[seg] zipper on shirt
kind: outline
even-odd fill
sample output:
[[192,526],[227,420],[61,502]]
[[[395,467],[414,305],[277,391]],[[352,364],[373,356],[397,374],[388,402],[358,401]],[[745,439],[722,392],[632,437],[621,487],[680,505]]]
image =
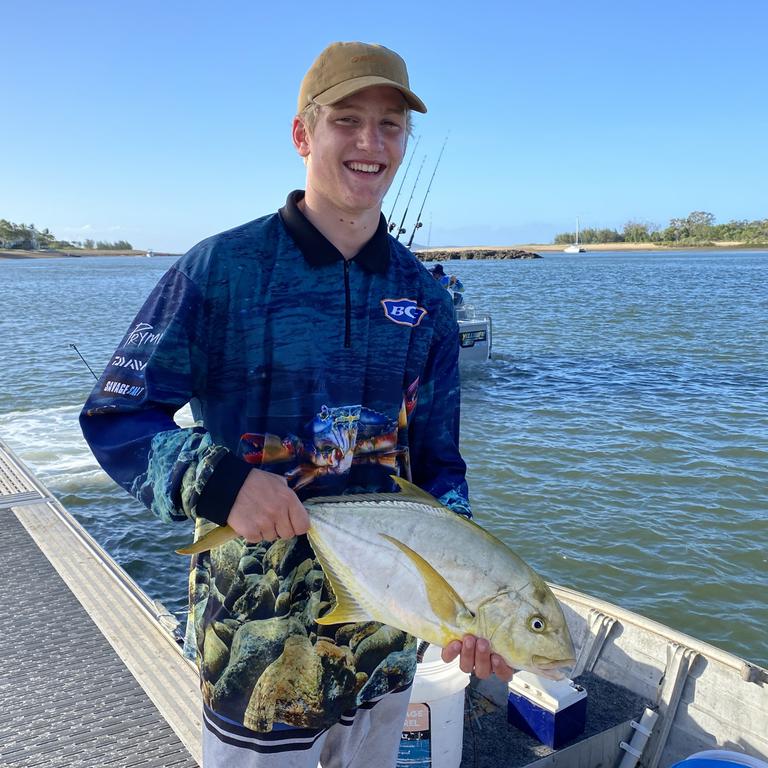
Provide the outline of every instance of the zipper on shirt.
[[349,275],[349,261],[344,258],[344,273],[345,295],[345,324],[344,347],[349,349],[351,346],[351,299]]

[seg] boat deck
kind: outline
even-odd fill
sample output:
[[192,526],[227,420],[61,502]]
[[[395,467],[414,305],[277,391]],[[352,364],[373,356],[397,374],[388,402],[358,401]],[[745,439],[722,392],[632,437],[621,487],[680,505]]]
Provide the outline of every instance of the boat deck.
[[0,634],[0,701],[0,766],[143,766],[198,766],[201,704],[196,671],[183,657],[171,633],[161,627],[162,607],[150,601],[16,458],[8,447],[0,440],[0,550],[3,566],[0,588],[3,622]]
[[507,686],[493,677],[481,682],[473,679],[466,696],[462,768],[554,768],[558,766],[614,766],[621,752],[618,744],[630,740],[633,730],[630,724],[632,720],[639,720],[645,708],[653,704],[647,699],[591,673],[585,673],[573,680],[587,691],[587,712],[584,732],[555,751],[507,722]]

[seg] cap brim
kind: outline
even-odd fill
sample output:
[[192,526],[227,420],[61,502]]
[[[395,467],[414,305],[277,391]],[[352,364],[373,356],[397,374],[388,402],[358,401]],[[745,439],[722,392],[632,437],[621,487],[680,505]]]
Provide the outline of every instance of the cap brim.
[[422,113],[428,112],[426,106],[412,91],[393,81],[379,76],[365,76],[343,82],[330,88],[314,97],[313,101],[323,106],[329,106],[368,87],[377,86],[391,86],[402,93],[408,105],[412,110]]

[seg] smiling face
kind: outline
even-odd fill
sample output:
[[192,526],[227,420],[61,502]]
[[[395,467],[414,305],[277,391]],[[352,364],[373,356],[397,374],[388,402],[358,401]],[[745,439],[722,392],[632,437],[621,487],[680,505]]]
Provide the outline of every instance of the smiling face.
[[298,152],[307,161],[306,201],[308,205],[327,210],[334,210],[347,216],[373,212],[378,216],[383,199],[393,180],[403,158],[407,135],[407,117],[406,104],[399,90],[386,86],[374,86],[363,90],[333,105],[320,108],[318,118],[310,133],[298,117],[294,119],[293,138]]

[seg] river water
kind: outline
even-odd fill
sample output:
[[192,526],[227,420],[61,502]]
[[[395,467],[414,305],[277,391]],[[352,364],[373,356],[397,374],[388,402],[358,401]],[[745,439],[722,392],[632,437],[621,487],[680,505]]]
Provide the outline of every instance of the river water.
[[[475,519],[501,537],[550,581],[604,598],[765,666],[768,660],[768,251],[547,254],[541,260],[453,262],[447,269],[463,278],[468,302],[493,314],[494,360],[463,372],[462,449],[467,460]],[[71,343],[97,372],[103,368],[146,295],[173,259],[112,257],[0,261],[0,355],[4,380],[0,393],[0,435],[149,594],[183,617],[187,562],[172,551],[190,538],[190,527],[162,525],[120,489],[97,467],[80,435],[76,418],[94,380]]]

